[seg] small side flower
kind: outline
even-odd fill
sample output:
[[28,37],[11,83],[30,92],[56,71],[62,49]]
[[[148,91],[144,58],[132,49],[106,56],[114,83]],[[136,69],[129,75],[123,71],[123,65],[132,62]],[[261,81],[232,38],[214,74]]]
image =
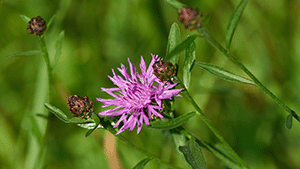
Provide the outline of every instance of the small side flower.
[[100,88],[105,92],[112,96],[114,99],[107,99],[97,98],[97,101],[101,102],[105,105],[102,107],[115,106],[115,107],[99,113],[99,115],[106,116],[119,116],[118,122],[114,125],[114,129],[120,125],[123,125],[116,134],[119,134],[128,128],[131,132],[137,125],[137,135],[141,131],[143,124],[149,125],[149,119],[158,117],[160,118],[164,118],[160,112],[163,108],[162,100],[167,99],[171,99],[175,96],[180,96],[179,92],[184,89],[173,89],[178,83],[171,84],[170,82],[162,81],[154,75],[153,65],[161,59],[156,55],[152,55],[152,60],[148,68],[148,70],[142,55],[140,64],[141,74],[138,73],[135,66],[128,59],[130,71],[130,74],[127,73],[127,70],[123,64],[121,64],[121,68],[118,68],[119,72],[123,75],[123,77],[116,74],[112,68],[113,77],[108,76],[109,78],[117,87],[113,88]]
[[189,30],[193,30],[201,27],[201,24],[203,20],[202,15],[201,11],[200,13],[196,8],[186,7],[184,7],[180,10],[178,10],[179,17],[179,21],[183,23],[184,27]]
[[94,111],[93,107],[93,101],[89,100],[87,96],[81,97],[77,96],[79,95],[73,95],[75,96],[70,96],[68,100],[68,104],[70,108],[69,109],[72,113],[74,117],[80,117],[82,119],[86,119],[90,118],[90,113]]
[[39,35],[44,34],[42,33],[46,30],[47,26],[45,20],[44,20],[39,16],[32,18],[28,23],[28,25],[27,30],[28,30],[30,34],[34,34]]

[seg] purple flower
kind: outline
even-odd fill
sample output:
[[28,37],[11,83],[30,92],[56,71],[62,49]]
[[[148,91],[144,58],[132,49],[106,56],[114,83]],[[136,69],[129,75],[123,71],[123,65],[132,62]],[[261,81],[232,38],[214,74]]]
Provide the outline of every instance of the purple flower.
[[124,76],[124,78],[116,74],[112,68],[113,77],[108,76],[110,79],[117,87],[113,88],[101,88],[102,91],[106,92],[115,99],[105,99],[97,98],[97,101],[101,102],[105,105],[101,107],[114,106],[115,107],[99,113],[99,115],[106,116],[121,116],[117,122],[114,126],[115,129],[123,121],[123,125],[116,134],[119,134],[128,128],[131,132],[137,124],[137,134],[139,134],[144,122],[148,127],[149,123],[149,120],[155,116],[162,118],[165,118],[158,112],[163,109],[162,107],[162,99],[172,99],[173,96],[180,96],[179,92],[184,89],[171,89],[178,84],[176,83],[172,84],[168,82],[165,83],[160,81],[153,73],[153,64],[161,59],[156,55],[151,54],[152,56],[152,60],[147,70],[146,64],[142,56],[141,57],[140,70],[141,68],[141,74],[138,73],[134,64],[130,62],[129,57],[128,59],[130,71],[130,74],[127,73],[127,70],[123,64],[121,64],[121,68],[118,68],[119,72]]

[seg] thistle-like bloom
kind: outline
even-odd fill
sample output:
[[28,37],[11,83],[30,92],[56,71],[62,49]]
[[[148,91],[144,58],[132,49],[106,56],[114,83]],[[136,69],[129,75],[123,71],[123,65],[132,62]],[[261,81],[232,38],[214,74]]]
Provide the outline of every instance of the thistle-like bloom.
[[115,99],[105,99],[97,98],[97,101],[101,102],[105,105],[102,107],[113,106],[117,106],[115,107],[99,113],[99,115],[106,116],[121,116],[117,122],[114,126],[115,129],[122,121],[123,125],[116,134],[119,134],[128,128],[131,132],[137,125],[137,135],[141,130],[144,122],[147,127],[149,124],[149,119],[155,117],[165,118],[159,113],[162,109],[162,100],[167,99],[171,99],[175,96],[180,96],[179,92],[184,89],[171,89],[177,85],[177,83],[172,84],[168,82],[165,83],[160,81],[154,74],[153,66],[155,62],[161,60],[158,56],[152,55],[152,60],[147,70],[146,64],[142,56],[140,64],[141,74],[138,73],[135,66],[128,59],[130,71],[130,74],[127,73],[127,70],[123,64],[121,64],[121,68],[118,68],[119,72],[124,76],[124,78],[116,74],[112,68],[113,77],[108,76],[113,83],[118,87],[114,88],[101,88],[102,91],[106,92]]

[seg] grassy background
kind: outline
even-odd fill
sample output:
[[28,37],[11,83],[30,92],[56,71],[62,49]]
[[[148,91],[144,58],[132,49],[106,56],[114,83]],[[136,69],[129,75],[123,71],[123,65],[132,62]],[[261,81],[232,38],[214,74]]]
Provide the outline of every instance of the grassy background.
[[[151,53],[165,56],[168,34],[171,24],[177,21],[177,10],[160,0],[100,0],[96,1],[54,0],[3,0],[0,15],[0,160],[0,168],[30,168],[38,159],[30,154],[36,154],[33,117],[38,119],[36,105],[43,94],[38,90],[46,85],[38,81],[45,75],[40,74],[43,61],[42,56],[26,56],[10,58],[4,57],[10,53],[36,49],[40,49],[36,37],[26,30],[27,24],[18,16],[22,14],[31,18],[39,15],[47,21],[56,12],[57,17],[45,34],[46,42],[51,56],[55,55],[55,42],[60,30],[65,31],[61,57],[53,72],[54,81],[52,96],[53,104],[67,112],[67,96],[75,94],[86,95],[94,101],[96,112],[100,112],[102,105],[96,101],[96,97],[108,97],[105,93],[100,91],[100,87],[113,87],[106,75],[111,75],[111,69],[119,67],[121,62],[127,65],[127,57],[137,65],[142,54],[149,64]],[[299,156],[300,152],[300,124],[295,121],[292,130],[285,129],[285,120],[287,113],[259,89],[251,86],[228,82],[217,78],[196,67],[192,71],[190,91],[213,124],[242,158],[252,168],[300,168]],[[300,78],[298,74],[300,70],[300,26],[300,1],[253,0],[248,3],[234,36],[231,51],[243,63],[272,91],[296,112],[300,113]],[[146,156],[117,141],[117,151],[107,149],[107,142],[115,143],[105,131],[98,130],[87,138],[83,137],[86,131],[71,124],[65,124],[50,114],[45,140],[47,147],[44,160],[39,161],[43,168],[109,168],[108,159],[113,160],[115,152],[121,168],[131,168]],[[144,128],[138,136],[133,132],[124,131],[124,136],[131,139],[134,144],[179,167],[186,168],[187,164],[177,155],[166,132]],[[184,0],[180,1],[201,10],[206,15],[210,15],[211,19],[207,26],[213,36],[224,45],[226,27],[232,12],[240,1],[204,0],[200,1]],[[243,74],[240,70],[202,39],[196,39],[197,49],[197,61],[207,62],[220,66],[237,73]],[[203,140],[212,143],[218,143],[218,141],[199,117],[194,117],[184,126],[189,130]],[[223,168],[225,164],[206,150],[203,150],[209,168]],[[193,108],[184,97],[176,100],[176,106],[179,114],[190,112]],[[145,168],[166,168],[166,166],[150,161]],[[182,39],[194,32],[187,32],[180,24]],[[45,111],[42,104],[38,110]]]

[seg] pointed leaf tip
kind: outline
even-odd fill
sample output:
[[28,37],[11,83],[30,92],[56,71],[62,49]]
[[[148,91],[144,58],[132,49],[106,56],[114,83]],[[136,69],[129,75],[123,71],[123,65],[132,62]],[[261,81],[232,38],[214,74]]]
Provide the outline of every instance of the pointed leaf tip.
[[147,163],[152,159],[150,158],[146,158],[141,161],[136,165],[135,165],[133,169],[143,169]]
[[180,126],[185,123],[197,113],[195,112],[192,112],[185,114],[176,118],[168,120],[158,121],[150,122],[149,128],[157,129],[166,130],[172,129]]
[[257,85],[251,80],[236,74],[228,71],[224,69],[211,64],[200,62],[199,62],[195,64],[197,65],[202,69],[218,77],[226,80],[231,81],[242,83],[254,85]]
[[24,15],[20,15],[21,19],[25,22],[28,23],[31,19],[28,17]]
[[179,150],[183,153],[186,160],[190,165],[193,169],[205,169],[207,168],[206,161],[203,155],[199,145],[198,144],[193,137],[188,143],[187,145],[181,146],[180,145]]
[[228,24],[226,33],[225,38],[226,46],[228,50],[230,47],[233,36],[238,23],[245,8],[248,0],[242,0],[239,5],[238,5],[234,11],[234,12],[230,19],[229,24]]

